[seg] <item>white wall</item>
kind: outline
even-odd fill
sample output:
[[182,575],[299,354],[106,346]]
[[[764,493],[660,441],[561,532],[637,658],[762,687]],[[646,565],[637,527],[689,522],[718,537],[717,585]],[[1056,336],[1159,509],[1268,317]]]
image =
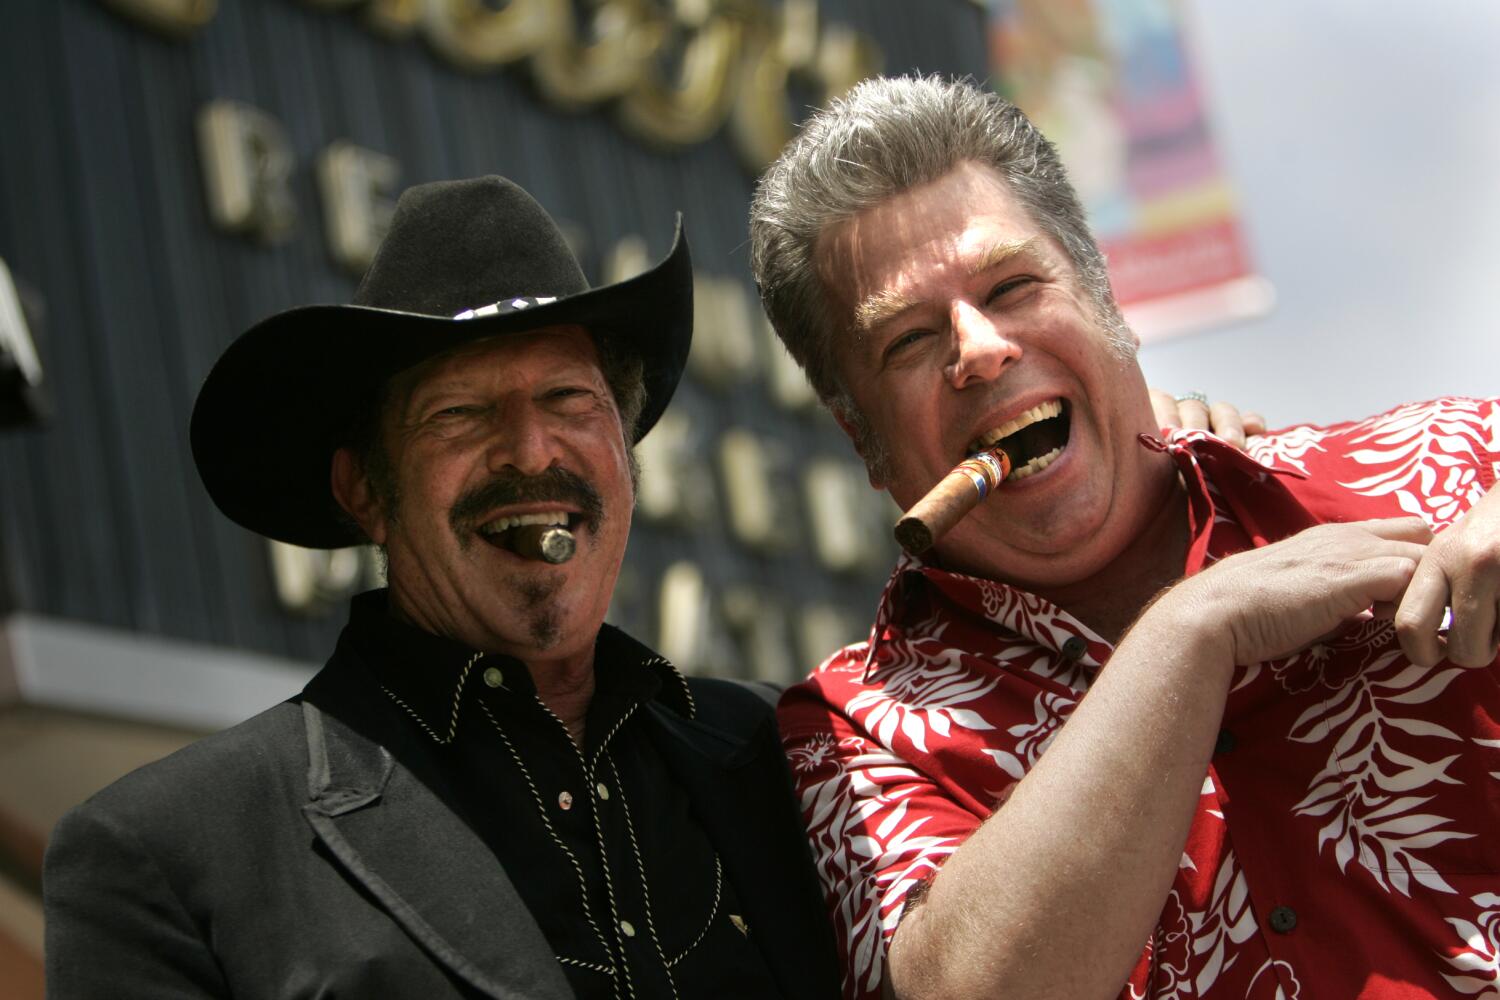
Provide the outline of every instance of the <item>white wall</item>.
[[1415,4],[1376,0],[1199,0],[1188,7],[1222,152],[1240,195],[1254,258],[1276,289],[1277,305],[1266,317],[1147,346],[1141,358],[1150,382],[1179,391],[1195,388],[1265,412],[1273,425],[1304,421],[1329,422],[1368,415],[1400,402],[1443,394],[1500,395],[1500,31],[1500,4],[1492,0],[1434,0]]

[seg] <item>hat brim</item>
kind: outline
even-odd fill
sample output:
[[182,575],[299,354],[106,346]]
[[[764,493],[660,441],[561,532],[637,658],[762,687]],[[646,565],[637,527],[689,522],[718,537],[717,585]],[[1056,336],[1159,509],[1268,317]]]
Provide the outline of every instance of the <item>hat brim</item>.
[[659,420],[679,381],[690,347],[692,324],[692,273],[687,242],[679,223],[671,252],[659,265],[634,278],[526,309],[462,320],[353,305],[316,305],[287,310],[256,325],[231,344],[211,370],[198,395],[189,427],[192,453],[205,487],[220,510],[234,522],[265,536],[308,548],[337,548],[366,541],[339,512],[330,489],[332,453],[345,442],[353,421],[392,376],[429,358],[480,339],[562,325],[579,325],[637,355],[643,363],[645,398],[635,435],[636,442]]

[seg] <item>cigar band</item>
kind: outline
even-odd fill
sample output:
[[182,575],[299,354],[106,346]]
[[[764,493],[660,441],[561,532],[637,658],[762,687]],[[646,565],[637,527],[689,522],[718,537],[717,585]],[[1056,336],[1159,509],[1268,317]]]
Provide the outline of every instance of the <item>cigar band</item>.
[[968,477],[973,484],[980,499],[985,498],[990,490],[999,483],[1005,474],[1000,461],[990,452],[981,452],[960,463],[955,470],[961,472]]

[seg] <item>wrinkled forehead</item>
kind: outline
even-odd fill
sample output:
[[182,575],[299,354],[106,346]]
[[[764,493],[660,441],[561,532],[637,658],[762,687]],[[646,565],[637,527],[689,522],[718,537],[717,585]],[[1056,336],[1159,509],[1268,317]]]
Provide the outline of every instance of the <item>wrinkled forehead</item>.
[[993,168],[966,163],[938,179],[902,191],[825,228],[815,244],[814,262],[837,324],[856,333],[919,302],[929,294],[947,291],[950,283],[986,273],[1011,260],[1072,272],[1062,247],[1041,228]]

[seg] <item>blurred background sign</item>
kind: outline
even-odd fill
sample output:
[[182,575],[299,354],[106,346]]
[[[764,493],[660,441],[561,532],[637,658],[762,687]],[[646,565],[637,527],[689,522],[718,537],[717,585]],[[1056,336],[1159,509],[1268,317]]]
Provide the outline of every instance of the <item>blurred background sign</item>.
[[668,251],[678,211],[683,214],[695,265],[695,347],[670,411],[644,445],[640,503],[609,617],[693,673],[792,682],[838,645],[863,636],[894,553],[886,504],[763,320],[746,266],[746,216],[754,179],[806,112],[880,68],[973,74],[984,69],[983,7],[967,0],[351,0],[7,0],[0,7],[0,603],[0,998],[40,996],[40,866],[47,833],[62,812],[109,781],[203,733],[238,722],[295,693],[334,647],[351,595],[381,582],[381,561],[368,549],[315,552],[263,540],[227,521],[206,497],[192,462],[186,428],[198,387],[225,345],[262,318],[299,304],[348,301],[406,186],[440,179],[502,173],[528,189],[562,226],[592,284],[613,283],[651,266]]
[[30,425],[42,419],[46,411],[43,395],[43,372],[35,343],[36,317],[43,311],[34,297],[29,304],[4,261],[0,257],[0,428]]
[[1247,248],[1232,184],[1223,168],[1183,21],[1183,5],[1173,0],[992,0],[990,28],[995,87],[1019,106],[1056,143],[1109,261],[1113,291],[1133,329],[1146,341],[1263,313],[1272,302],[1269,284],[1256,274]]

